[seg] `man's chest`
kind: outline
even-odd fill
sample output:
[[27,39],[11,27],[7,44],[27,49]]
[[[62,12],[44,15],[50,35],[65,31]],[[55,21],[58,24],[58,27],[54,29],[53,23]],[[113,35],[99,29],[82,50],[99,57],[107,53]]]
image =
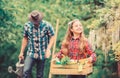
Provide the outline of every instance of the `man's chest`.
[[31,38],[45,38],[43,37],[47,36],[48,28],[46,27],[41,27],[43,28],[37,27],[39,28],[32,27],[34,28],[29,28],[28,31],[28,37]]

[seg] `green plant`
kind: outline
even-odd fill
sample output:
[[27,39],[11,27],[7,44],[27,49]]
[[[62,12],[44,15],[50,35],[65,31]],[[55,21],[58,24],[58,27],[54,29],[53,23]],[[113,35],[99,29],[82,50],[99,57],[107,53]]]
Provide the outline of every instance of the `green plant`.
[[61,63],[62,65],[66,65],[70,60],[71,59],[67,56],[65,56],[61,59]]

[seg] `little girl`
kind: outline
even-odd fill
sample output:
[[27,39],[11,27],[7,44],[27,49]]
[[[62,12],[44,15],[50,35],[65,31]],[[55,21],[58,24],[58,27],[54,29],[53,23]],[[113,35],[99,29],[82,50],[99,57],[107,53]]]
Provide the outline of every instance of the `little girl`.
[[[82,59],[87,58],[87,61],[92,62],[92,63],[96,61],[96,55],[92,50],[87,40],[84,35],[83,28],[81,23],[78,19],[74,19],[74,20],[68,23],[68,29],[64,40],[63,40],[60,52],[57,54],[57,56],[60,60],[62,57],[62,55],[68,56],[70,59],[74,60],[78,60]],[[85,75],[70,75],[68,76],[66,77],[68,78],[85,78]]]

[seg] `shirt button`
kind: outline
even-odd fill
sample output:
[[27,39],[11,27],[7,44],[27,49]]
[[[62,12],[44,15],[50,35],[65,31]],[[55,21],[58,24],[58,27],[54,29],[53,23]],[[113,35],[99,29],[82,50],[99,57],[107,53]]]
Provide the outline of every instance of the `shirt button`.
[[35,47],[38,48],[38,46]]

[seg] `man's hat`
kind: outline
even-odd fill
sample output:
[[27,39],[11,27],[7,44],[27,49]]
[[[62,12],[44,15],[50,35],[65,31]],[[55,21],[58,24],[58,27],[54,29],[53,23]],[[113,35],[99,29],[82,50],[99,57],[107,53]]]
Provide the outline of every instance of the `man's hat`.
[[30,21],[36,24],[37,23],[39,23],[43,18],[43,13],[36,10],[32,11],[28,16],[29,21]]

